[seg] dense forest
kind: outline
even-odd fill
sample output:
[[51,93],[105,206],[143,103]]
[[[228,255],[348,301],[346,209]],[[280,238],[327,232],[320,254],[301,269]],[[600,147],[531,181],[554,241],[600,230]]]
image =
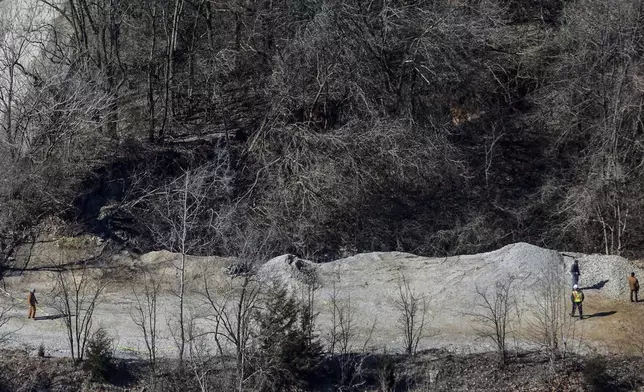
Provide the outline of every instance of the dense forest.
[[644,122],[644,0],[141,0],[2,0],[0,22],[0,229],[4,259],[21,243],[46,233],[92,233],[143,251],[162,248],[193,253],[241,254],[251,248],[275,254],[288,252],[320,261],[358,252],[399,250],[425,255],[446,255],[489,250],[518,240],[556,249],[638,256],[644,247]]

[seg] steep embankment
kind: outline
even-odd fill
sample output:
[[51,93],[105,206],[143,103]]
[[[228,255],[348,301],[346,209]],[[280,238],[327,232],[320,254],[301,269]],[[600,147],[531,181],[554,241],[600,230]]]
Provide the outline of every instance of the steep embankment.
[[[564,338],[575,342],[575,349],[585,350],[588,346],[609,350],[620,349],[629,337],[629,325],[644,322],[643,304],[627,303],[626,275],[632,271],[644,276],[644,271],[622,257],[561,253],[519,242],[489,253],[442,258],[430,258],[395,252],[362,254],[324,264],[316,264],[286,255],[268,261],[259,270],[258,276],[265,281],[277,279],[289,285],[299,295],[304,282],[315,282],[318,288],[315,295],[318,331],[324,342],[332,326],[333,296],[337,306],[345,308],[345,316],[352,319],[352,349],[399,350],[403,347],[402,335],[398,327],[400,313],[396,308],[401,281],[406,281],[412,291],[426,299],[428,304],[427,335],[420,343],[419,348],[442,347],[464,352],[492,350],[493,346],[479,335],[480,326],[473,316],[481,299],[476,291],[493,290],[496,283],[512,275],[516,278],[512,295],[519,304],[520,319],[512,325],[512,343],[525,347],[539,347],[537,329],[539,293],[548,277],[562,283],[563,312],[568,311],[568,305],[569,265],[575,257],[579,261],[582,271],[581,285],[586,287],[586,314],[590,317],[582,322],[565,317]],[[103,326],[116,340],[120,355],[143,355],[145,346],[139,331],[130,316],[136,300],[132,293],[132,287],[141,287],[141,267],[149,267],[163,283],[159,300],[159,347],[162,355],[174,355],[173,328],[168,328],[176,319],[178,300],[176,296],[177,267],[181,256],[167,252],[153,252],[138,257],[124,252],[107,259],[105,265],[113,279],[96,311],[95,326]],[[35,269],[6,278],[7,291],[14,299],[1,295],[3,304],[13,303],[15,307],[9,312],[14,317],[3,330],[14,332],[8,345],[34,349],[41,343],[53,354],[66,355],[65,331],[60,319],[31,321],[24,318],[26,310],[23,300],[29,287],[37,287],[43,311],[56,316],[52,296],[56,275],[42,268],[48,263],[45,257],[37,257],[31,265]],[[187,312],[199,328],[213,327],[208,318],[211,313],[203,295],[203,282],[207,279],[220,297],[225,295],[224,287],[234,281],[225,271],[232,260],[214,257],[188,257],[187,262]],[[48,249],[43,246],[34,252],[56,260],[58,250],[51,245]]]

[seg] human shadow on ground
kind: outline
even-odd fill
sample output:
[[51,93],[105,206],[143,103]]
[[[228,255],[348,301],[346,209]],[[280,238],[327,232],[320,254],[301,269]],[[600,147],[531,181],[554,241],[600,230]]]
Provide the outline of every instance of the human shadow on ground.
[[581,290],[598,290],[602,289],[609,280],[603,280],[591,286],[583,287],[582,286]]
[[39,316],[38,316],[33,319],[35,320],[53,320],[62,318],[67,316],[64,314],[59,314],[55,315]]
[[610,316],[617,313],[617,311],[607,311],[605,312],[599,312],[592,314],[583,316],[585,317],[583,318],[588,318],[603,317]]

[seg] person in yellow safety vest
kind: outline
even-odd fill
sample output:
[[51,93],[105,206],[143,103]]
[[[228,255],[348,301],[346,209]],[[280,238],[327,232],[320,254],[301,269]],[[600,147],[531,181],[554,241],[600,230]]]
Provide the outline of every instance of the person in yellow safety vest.
[[583,319],[583,313],[582,304],[584,300],[584,296],[583,292],[579,289],[577,284],[573,285],[573,290],[571,295],[572,307],[572,311],[571,316],[574,317],[575,315],[575,309],[578,309],[579,313],[579,316],[580,320]]
[[32,289],[28,295],[28,303],[29,307],[28,318],[33,319],[35,319],[36,311],[36,305],[38,302],[35,295],[35,289]]

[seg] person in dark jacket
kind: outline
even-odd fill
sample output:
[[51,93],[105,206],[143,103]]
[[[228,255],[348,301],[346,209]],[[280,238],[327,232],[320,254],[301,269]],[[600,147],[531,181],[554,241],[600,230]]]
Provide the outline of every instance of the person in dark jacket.
[[584,300],[584,296],[583,292],[579,289],[577,284],[573,285],[573,290],[571,295],[572,307],[572,311],[571,316],[574,317],[575,315],[575,311],[577,308],[579,312],[579,316],[580,320],[583,319],[583,311],[582,304]]
[[577,260],[574,260],[570,270],[572,277],[572,286],[580,284],[579,283],[580,271],[579,267],[578,262]]
[[32,289],[29,293],[27,298],[29,307],[28,318],[33,319],[35,319],[36,311],[36,305],[38,302],[35,295],[35,289]]
[[[629,286],[630,290],[630,301],[633,302],[638,302],[639,281],[638,280],[635,276],[635,272],[631,272],[631,274],[628,279]],[[635,300],[632,298],[635,297]]]

